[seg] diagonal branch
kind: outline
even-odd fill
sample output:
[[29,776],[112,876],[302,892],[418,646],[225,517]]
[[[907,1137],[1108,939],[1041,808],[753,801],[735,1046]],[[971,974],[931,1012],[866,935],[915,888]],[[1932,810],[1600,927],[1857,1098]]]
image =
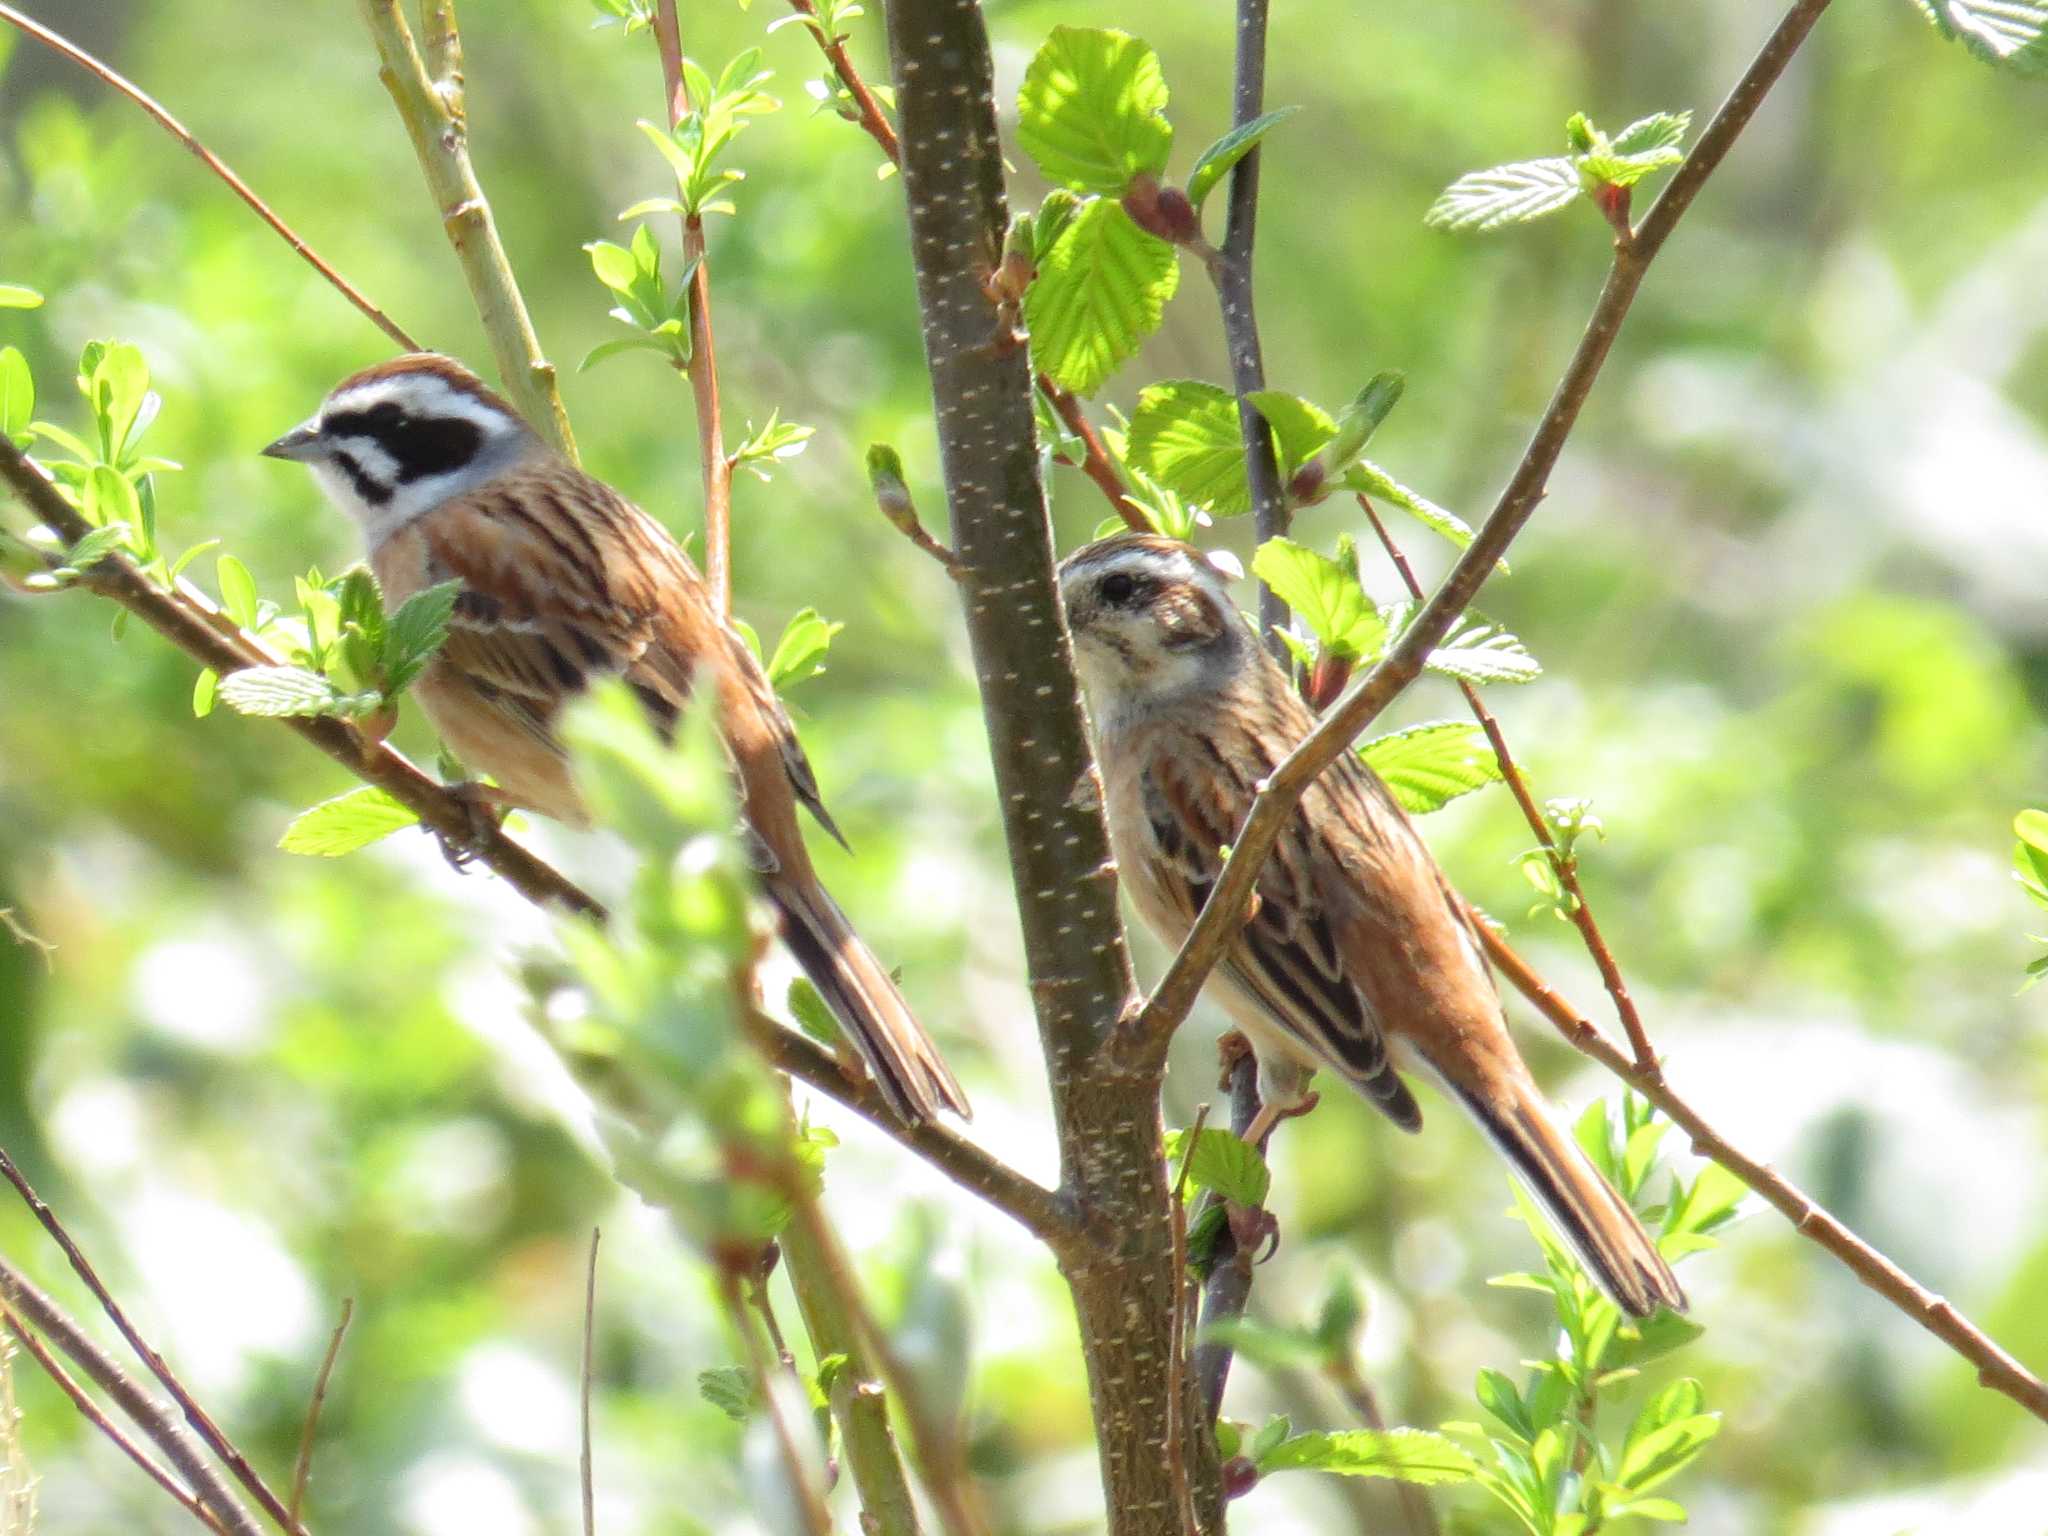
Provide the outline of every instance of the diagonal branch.
[[1559,994],[1484,921],[1474,918],[1489,958],[1577,1050],[1594,1059],[1664,1113],[1689,1136],[1693,1150],[1725,1168],[1787,1218],[1797,1230],[1834,1256],[1861,1281],[1976,1367],[1980,1383],[2011,1398],[2036,1417],[2048,1422],[2048,1386],[1961,1314],[1949,1301],[1924,1287],[1775,1170],[1737,1150],[1659,1074],[1642,1071]]
[[431,0],[427,7],[427,54],[423,56],[397,0],[360,0],[361,11],[381,59],[380,78],[396,105],[483,324],[506,392],[522,415],[566,457],[576,459],[574,438],[559,393],[554,366],[546,360],[469,155],[461,47],[452,0]]
[[239,176],[148,93],[90,53],[9,5],[0,3],[0,19],[77,64],[133,102],[214,173],[304,259],[389,338],[407,351],[421,350],[417,342],[331,266],[268,206]]
[[1245,919],[1259,872],[1306,789],[1422,670],[1428,656],[1454,625],[1540,504],[1549,478],[1655,255],[1708,176],[1719,165],[1828,4],[1828,0],[1796,0],[1720,109],[1633,238],[1617,239],[1614,259],[1585,331],[1520,461],[1483,526],[1439,588],[1384,657],[1280,765],[1255,797],[1220,878],[1166,974],[1146,1004],[1120,1028],[1119,1053],[1125,1060],[1162,1060],[1166,1045]]

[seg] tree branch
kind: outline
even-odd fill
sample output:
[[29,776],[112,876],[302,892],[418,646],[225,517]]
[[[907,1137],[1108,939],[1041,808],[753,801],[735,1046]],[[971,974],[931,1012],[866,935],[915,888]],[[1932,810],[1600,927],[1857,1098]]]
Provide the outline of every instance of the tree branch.
[[421,350],[417,342],[332,267],[252,190],[239,176],[148,93],[90,53],[9,5],[0,3],[0,19],[77,64],[138,106],[217,176],[304,259],[390,339],[409,352]]
[[[1224,248],[1207,267],[1217,290],[1246,454],[1246,472],[1259,542],[1287,533],[1292,517],[1280,479],[1271,430],[1247,397],[1265,388],[1262,348],[1254,309],[1253,262],[1261,149],[1256,145],[1231,169]],[[1243,127],[1263,112],[1269,0],[1237,0],[1233,127]],[[1260,586],[1260,628],[1265,645],[1286,665],[1287,654],[1275,631],[1289,623],[1288,606],[1263,582]]]
[[1693,1150],[1721,1165],[1790,1220],[1797,1231],[1832,1254],[1861,1281],[1976,1367],[1980,1383],[2011,1398],[2033,1415],[2048,1423],[2048,1386],[1963,1316],[1944,1298],[1929,1291],[1772,1168],[1745,1155],[1726,1140],[1662,1076],[1642,1072],[1554,989],[1485,921],[1475,921],[1490,959],[1575,1049],[1597,1061],[1664,1113],[1689,1136]]
[[[601,905],[567,878],[495,828],[479,828],[467,805],[388,746],[370,739],[345,722],[331,717],[289,717],[280,722],[364,781],[382,789],[413,811],[424,825],[456,845],[472,849],[478,859],[537,904],[595,916],[603,914]],[[191,584],[181,581],[170,590],[157,585],[123,554],[114,553],[88,568],[79,584],[120,604],[201,664],[225,675],[251,666],[281,665],[281,660],[243,632]],[[43,471],[9,441],[0,436],[0,476],[36,518],[70,545],[91,532],[91,525],[62,498]]]
[[452,0],[433,0],[427,19],[432,70],[416,44],[398,0],[360,0],[360,7],[381,61],[379,76],[396,105],[483,324],[506,392],[522,415],[566,457],[576,459],[575,441],[559,394],[554,367],[545,358],[498,233],[492,212],[469,158],[461,49]]
[[[732,592],[730,519],[732,466],[723,447],[722,414],[710,304],[709,271],[702,215],[686,213],[681,220],[684,261],[692,267],[690,313],[691,353],[687,372],[694,400],[705,503],[706,541],[706,578],[719,616],[730,615]],[[657,0],[653,27],[663,71],[668,122],[671,132],[692,109],[682,70],[682,52],[676,0]]]
[[[266,1536],[265,1529],[208,1460],[199,1440],[179,1421],[172,1407],[151,1397],[53,1301],[4,1260],[0,1258],[0,1298],[8,1310],[48,1338],[100,1387],[164,1454],[218,1528],[230,1536]],[[282,1522],[282,1505],[272,1512],[286,1531],[294,1529]]]
[[1235,841],[1232,856],[1161,983],[1119,1033],[1118,1054],[1130,1062],[1163,1059],[1166,1045],[1245,919],[1259,872],[1306,789],[1422,670],[1429,654],[1449,632],[1540,504],[1549,476],[1595,382],[1653,258],[1700,187],[1725,156],[1829,1],[1797,0],[1745,73],[1632,239],[1617,240],[1614,259],[1588,324],[1534,434],[1487,520],[1436,592],[1382,659],[1278,767],[1255,798]]
[[318,1425],[332,1375],[353,1314],[353,1298],[345,1298],[340,1316],[316,1376],[303,1425],[299,1447],[295,1461],[288,1505],[289,1518],[294,1525],[299,1524],[309,1480]]

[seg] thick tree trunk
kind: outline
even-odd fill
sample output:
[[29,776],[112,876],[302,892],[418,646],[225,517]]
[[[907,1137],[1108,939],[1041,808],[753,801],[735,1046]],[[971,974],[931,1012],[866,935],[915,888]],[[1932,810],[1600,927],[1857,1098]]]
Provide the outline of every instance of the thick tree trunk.
[[887,11],[913,250],[953,534],[1022,922],[1033,1002],[1049,1069],[1066,1195],[1095,1236],[1066,1244],[1059,1261],[1073,1293],[1091,1390],[1110,1525],[1116,1536],[1181,1536],[1190,1502],[1203,1530],[1222,1527],[1214,1442],[1193,1408],[1191,1375],[1174,1364],[1176,1273],[1156,1074],[1117,1073],[1101,1046],[1134,994],[1096,772],[1088,750],[1063,614],[1058,603],[1050,522],[1038,467],[1027,351],[1010,339],[980,281],[999,256],[1008,219],[986,26],[973,0],[890,0]]

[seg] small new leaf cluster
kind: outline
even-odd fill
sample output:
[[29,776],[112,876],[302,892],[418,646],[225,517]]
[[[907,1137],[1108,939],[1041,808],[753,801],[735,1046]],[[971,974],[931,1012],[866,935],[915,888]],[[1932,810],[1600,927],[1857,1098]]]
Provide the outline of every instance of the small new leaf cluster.
[[1462,175],[1439,196],[1424,216],[1427,224],[1441,229],[1486,231],[1539,218],[1564,208],[1584,194],[1593,196],[1608,219],[1627,231],[1627,189],[1651,174],[1677,165],[1685,158],[1679,146],[1690,126],[1690,113],[1658,113],[1635,121],[1611,136],[1599,130],[1585,114],[1575,114],[1566,122],[1567,155],[1502,165]]
[[[55,554],[54,564],[26,578],[30,590],[58,588],[77,580],[93,566],[117,551],[129,555],[152,580],[168,587],[189,562],[215,542],[210,540],[169,559],[159,547],[155,473],[180,469],[175,462],[143,453],[141,439],[160,411],[161,397],[149,387],[149,366],[137,346],[122,341],[92,341],[82,349],[76,382],[93,418],[90,434],[84,438],[49,422],[32,419],[36,398],[33,381],[21,352],[11,346],[0,350],[0,433],[24,449],[40,439],[66,456],[40,459],[62,496],[93,527],[91,532]],[[12,289],[15,294],[36,297],[27,289]],[[30,307],[24,298],[12,307]]]
[[637,32],[651,28],[654,14],[652,0],[591,0],[599,15],[592,25],[594,30],[616,25],[622,28],[623,34],[630,37]]
[[771,685],[778,692],[821,674],[833,639],[845,628],[844,623],[825,620],[814,608],[806,606],[793,615],[786,623],[772,652],[765,654],[758,635],[746,621],[738,619],[732,621],[766,669]]
[[654,350],[678,370],[687,370],[691,360],[690,309],[695,262],[687,264],[672,294],[662,274],[660,245],[647,225],[641,224],[626,247],[602,240],[585,244],[596,278],[621,301],[607,313],[633,330],[633,335],[599,344],[588,352],[579,365],[579,372],[613,355],[635,350]]
[[1143,40],[1109,29],[1057,27],[1029,65],[1019,93],[1018,141],[1055,188],[1035,223],[1035,274],[1023,307],[1035,365],[1064,389],[1092,395],[1158,327],[1164,306],[1179,286],[1178,245],[1210,253],[1200,227],[1201,207],[1226,173],[1293,110],[1272,112],[1227,134],[1200,154],[1185,189],[1162,184],[1175,136],[1165,112],[1169,94],[1155,51]]
[[[2048,910],[2048,810],[2031,808],[2021,811],[2013,823],[2017,839],[2013,852],[2014,878],[2037,907]],[[2048,977],[2048,953],[2043,953],[2028,964],[2022,992]],[[2029,935],[2035,942],[2048,944],[2048,935]]]
[[1544,819],[1552,834],[1552,844],[1535,846],[1518,855],[1516,865],[1540,898],[1530,909],[1530,916],[1546,910],[1562,921],[1570,921],[1581,904],[1565,878],[1576,870],[1578,842],[1588,833],[1605,840],[1604,822],[1592,813],[1590,800],[1583,798],[1559,798],[1545,802]]
[[681,64],[685,92],[691,107],[671,131],[643,120],[638,125],[673,169],[679,196],[658,196],[638,202],[621,213],[622,221],[657,212],[677,214],[694,223],[711,213],[735,213],[735,206],[720,193],[745,178],[745,172],[720,163],[726,151],[751,118],[778,110],[781,102],[762,89],[772,72],[761,69],[761,50],[750,48],[728,63],[715,81],[701,66],[686,57]]

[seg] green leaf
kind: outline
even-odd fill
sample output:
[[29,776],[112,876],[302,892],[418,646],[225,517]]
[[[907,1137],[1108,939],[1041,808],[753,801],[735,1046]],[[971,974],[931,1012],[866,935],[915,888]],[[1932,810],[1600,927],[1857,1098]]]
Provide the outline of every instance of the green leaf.
[[1632,1322],[1617,1339],[1610,1361],[1615,1366],[1640,1367],[1689,1345],[1703,1335],[1704,1328],[1673,1311],[1661,1310],[1650,1318]]
[[1217,515],[1237,515],[1251,509],[1244,462],[1245,453],[1235,396],[1218,386],[1195,380],[1168,380],[1143,389],[1130,420],[1127,455],[1132,465],[1189,503],[1204,505]]
[[1033,263],[1040,266],[1044,264],[1058,239],[1084,204],[1082,199],[1064,188],[1053,188],[1048,193],[1032,221],[1031,232]]
[[1457,798],[1501,779],[1500,765],[1481,728],[1469,721],[1439,721],[1420,724],[1374,738],[1359,747],[1360,754],[1392,791],[1409,814],[1430,814]]
[[219,675],[213,668],[203,668],[195,681],[191,707],[195,718],[204,718],[211,714],[217,699]]
[[302,811],[286,828],[278,843],[279,850],[305,856],[338,857],[358,850],[419,822],[416,814],[381,788],[365,785]]
[[1475,1388],[1475,1396],[1481,1407],[1525,1442],[1533,1440],[1538,1430],[1523,1402],[1519,1391],[1511,1379],[1499,1371],[1484,1368],[1479,1374]]
[[813,983],[807,977],[797,976],[791,980],[786,996],[788,1009],[801,1029],[820,1044],[836,1050],[842,1042],[842,1033],[836,1019]]
[[1914,0],[1915,5],[1944,38],[1957,41],[1982,60],[2030,76],[2048,75],[2048,5],[2038,0],[1927,0]]
[[1674,113],[1658,113],[1636,120],[1612,136],[1609,147],[1617,154],[1632,155],[1680,145],[1690,127],[1692,115],[1689,111]]
[[33,379],[25,358],[17,347],[0,347],[0,437],[15,438],[26,434],[34,410],[35,398]]
[[258,602],[254,580],[245,565],[232,555],[221,555],[217,561],[217,572],[223,610],[241,629],[252,630],[258,628]]
[[44,304],[44,296],[35,290],[22,285],[0,283],[0,309],[32,309]]
[[1255,1462],[1269,1454],[1289,1438],[1292,1428],[1290,1419],[1284,1415],[1273,1415],[1258,1432],[1247,1448],[1246,1453]]
[[423,589],[409,596],[389,619],[381,650],[386,694],[392,697],[405,689],[446,641],[455,605],[464,586],[460,580],[450,580]]
[[1171,148],[1173,130],[1163,114],[1169,96],[1153,49],[1141,40],[1119,31],[1057,26],[1029,65],[1019,93],[1018,141],[1050,181],[1082,191],[1120,197],[1136,174],[1163,174]]
[[1631,186],[1653,173],[1680,164],[1685,157],[1677,148],[1659,148],[1633,155],[1591,154],[1578,158],[1577,165],[1582,176],[1594,182],[1618,186]]
[[2026,809],[2018,813],[2014,821],[2014,832],[2023,843],[2048,856],[2048,811],[2037,809]]
[[1068,223],[1043,260],[1025,298],[1024,312],[1034,363],[1063,388],[1089,396],[1158,329],[1164,306],[1177,288],[1180,266],[1173,246],[1140,229],[1115,201],[1100,198],[1084,205]]
[[1426,665],[1430,670],[1475,684],[1522,684],[1541,676],[1541,666],[1517,637],[1481,621],[1447,638],[1444,645],[1430,652]]
[[1276,126],[1299,111],[1299,107],[1289,106],[1262,115],[1231,130],[1202,151],[1189,176],[1186,188],[1188,198],[1198,210],[1222,178]]
[[600,240],[587,243],[584,248],[589,255],[595,275],[604,286],[622,294],[631,294],[638,272],[638,267],[631,251],[614,243]]
[[1747,1186],[1733,1174],[1715,1163],[1705,1163],[1690,1186],[1685,1188],[1672,1202],[1663,1222],[1663,1238],[1708,1233],[1718,1229],[1733,1219],[1742,1201],[1749,1193]]
[[703,1370],[698,1375],[699,1392],[705,1400],[737,1422],[744,1423],[750,1416],[754,1396],[751,1375],[745,1368],[734,1366]]
[[1265,420],[1272,432],[1282,480],[1287,480],[1337,435],[1337,423],[1328,413],[1305,399],[1282,391],[1263,390],[1253,392],[1246,397]]
[[1398,370],[1385,370],[1375,375],[1338,415],[1336,432],[1325,453],[1326,473],[1333,478],[1342,476],[1356,463],[1370,439],[1398,401],[1405,387],[1405,375]]
[[147,364],[139,348],[125,342],[88,344],[87,353],[91,365],[82,369],[81,384],[93,410],[101,437],[102,457],[109,462],[117,462],[146,406],[149,376]]
[[1718,1433],[1722,1423],[1716,1414],[1698,1414],[1668,1423],[1630,1444],[1625,1452],[1614,1481],[1634,1493],[1645,1492],[1677,1474],[1703,1451],[1707,1443]]
[[[1359,459],[1347,468],[1342,483],[1356,492],[1401,508],[1429,529],[1462,550],[1472,542],[1473,530],[1459,517],[1395,480],[1390,474],[1369,460]],[[1500,568],[1505,573],[1507,563],[1503,561]]]
[[1253,556],[1252,571],[1302,618],[1327,654],[1354,661],[1376,657],[1385,646],[1386,623],[1361,586],[1354,563],[1332,559],[1281,536],[1264,542]]
[[[1188,1180],[1191,1186],[1212,1191],[1243,1206],[1261,1205],[1270,1187],[1270,1173],[1260,1152],[1226,1129],[1204,1127],[1188,1161]],[[1167,1159],[1170,1166],[1179,1165],[1187,1132],[1178,1130],[1167,1135]]]
[[271,717],[335,715],[350,712],[357,702],[319,674],[295,667],[264,666],[245,669],[222,678],[218,690],[219,698],[240,713]]
[[80,539],[63,553],[62,559],[65,566],[75,571],[84,571],[116,551],[127,547],[130,537],[130,525],[124,521],[114,521],[95,529]]
[[87,473],[83,487],[83,510],[87,520],[102,528],[118,522],[132,529],[142,523],[142,508],[134,484],[118,471],[106,464],[95,464]]
[[832,639],[844,628],[843,623],[825,621],[812,607],[805,607],[792,616],[785,626],[767,666],[770,683],[778,692],[822,673]]
[[1314,1469],[1343,1475],[1381,1477],[1423,1485],[1458,1483],[1471,1480],[1481,1471],[1477,1462],[1444,1435],[1414,1429],[1401,1429],[1379,1432],[1365,1430],[1297,1435],[1257,1459],[1262,1475],[1281,1470]]
[[1454,231],[1489,231],[1508,224],[1527,222],[1565,208],[1581,194],[1582,186],[1576,165],[1568,158],[1555,157],[1503,165],[1462,175],[1436,199],[1423,218],[1428,226]]

